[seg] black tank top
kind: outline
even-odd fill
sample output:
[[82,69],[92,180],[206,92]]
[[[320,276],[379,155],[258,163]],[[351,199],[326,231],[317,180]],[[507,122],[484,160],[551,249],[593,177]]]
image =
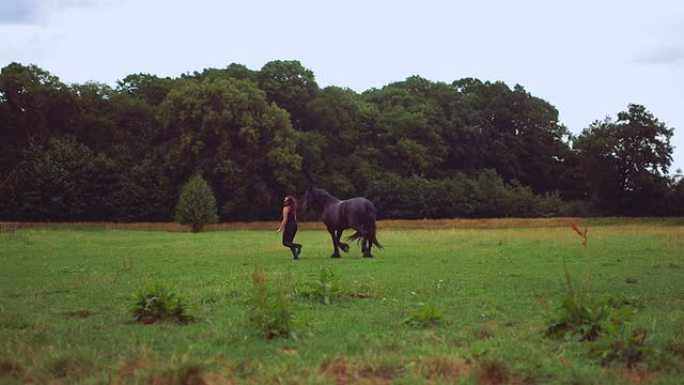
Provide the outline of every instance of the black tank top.
[[296,222],[296,214],[295,210],[291,205],[287,217],[288,223],[292,222]]

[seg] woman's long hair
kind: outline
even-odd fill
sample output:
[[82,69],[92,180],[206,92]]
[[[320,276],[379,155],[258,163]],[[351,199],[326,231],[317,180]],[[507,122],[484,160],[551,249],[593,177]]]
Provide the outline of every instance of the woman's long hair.
[[283,202],[285,206],[290,206],[295,213],[296,214],[298,204],[296,198],[293,196],[290,195],[286,196]]

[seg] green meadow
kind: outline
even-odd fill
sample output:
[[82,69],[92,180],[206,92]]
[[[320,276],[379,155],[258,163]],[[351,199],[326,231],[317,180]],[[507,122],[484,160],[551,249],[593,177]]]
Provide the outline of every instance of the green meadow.
[[[412,228],[408,223],[392,228],[392,222],[382,223],[377,235],[384,248],[374,251],[376,259],[362,259],[358,244],[339,259],[330,259],[331,243],[327,232],[314,229],[300,230],[296,240],[304,245],[300,261],[293,261],[288,250],[280,245],[280,235],[271,230],[228,230],[197,233],[94,228],[34,227],[0,234],[0,384],[358,384],[617,384],[632,383],[681,384],[684,377],[684,227],[680,221],[651,220],[635,221],[589,221],[587,243],[569,226],[467,228],[450,227],[448,221],[432,228]],[[567,289],[568,274],[575,290],[590,298],[609,298],[626,304],[635,312],[629,322],[647,333],[644,356],[629,366],[618,360],[606,363],[591,353],[602,341],[580,341],[576,338],[546,338],[544,332]],[[294,338],[266,338],[250,320],[248,299],[254,289],[253,274],[256,268],[263,271],[268,288],[280,282],[306,282],[327,268],[339,278],[340,292],[327,304],[292,293],[293,312],[297,319]],[[129,312],[137,292],[155,283],[164,285],[186,304],[195,321],[184,326],[164,321],[148,325],[136,322]],[[444,312],[435,322],[417,326],[405,321],[426,305]]]

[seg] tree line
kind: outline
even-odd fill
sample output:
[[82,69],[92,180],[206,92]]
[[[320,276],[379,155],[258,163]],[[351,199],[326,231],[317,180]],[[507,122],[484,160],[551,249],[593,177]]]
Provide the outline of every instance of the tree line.
[[575,137],[559,120],[556,107],[529,93],[522,86],[465,78],[449,83],[431,81],[417,76],[360,93],[336,86],[319,88],[313,72],[296,61],[271,61],[256,71],[239,64],[184,74],[175,78],[143,74],[128,75],[113,87],[102,83],[68,84],[38,66],[11,63],[0,70],[0,219],[47,221],[91,220],[118,221],[172,221],[181,186],[195,173],[204,177],[214,191],[221,220],[256,220],[277,218],[283,195],[301,193],[312,182],[341,197],[362,195],[374,200],[384,218],[543,216],[562,215],[684,215],[684,184],[681,177],[670,176],[673,131],[641,105],[631,104],[614,118],[598,119]]

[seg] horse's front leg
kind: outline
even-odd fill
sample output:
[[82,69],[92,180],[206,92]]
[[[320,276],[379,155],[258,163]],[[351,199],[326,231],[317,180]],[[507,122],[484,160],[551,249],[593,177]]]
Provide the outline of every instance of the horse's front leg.
[[331,236],[333,244],[334,250],[333,255],[332,253],[331,258],[340,258],[340,256],[338,246],[338,241],[334,230],[329,229],[328,231]]
[[347,243],[341,242],[342,232],[343,234],[344,229],[340,230],[339,229],[336,233],[337,241],[339,246],[345,253],[349,252],[349,246]]

